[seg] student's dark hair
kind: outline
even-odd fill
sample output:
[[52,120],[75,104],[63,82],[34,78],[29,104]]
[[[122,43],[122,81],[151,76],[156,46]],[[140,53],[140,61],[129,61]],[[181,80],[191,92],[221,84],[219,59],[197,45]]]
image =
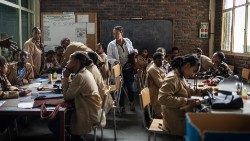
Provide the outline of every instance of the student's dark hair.
[[71,58],[72,56],[75,60],[76,59],[80,61],[81,68],[79,69],[81,69],[86,66],[89,66],[92,62],[92,61],[84,51],[78,51],[74,52],[72,55],[71,53]]
[[35,33],[33,32],[37,31],[41,29],[38,27],[33,27],[32,29],[32,33]]
[[159,52],[155,52],[153,55],[153,60],[155,60],[160,57],[163,57],[165,55],[163,53]]
[[123,27],[121,26],[115,26],[114,29],[122,33],[123,33]]
[[46,54],[46,58],[48,55],[55,55],[55,52],[53,50],[49,50]]
[[196,53],[203,53],[202,49],[200,48],[195,48],[194,51]]
[[149,50],[146,48],[142,48],[139,50],[139,54],[142,54],[144,50],[148,50],[147,51]]
[[28,56],[30,54],[26,51],[22,50],[22,52],[21,50],[19,54],[20,56],[24,54],[24,55]]
[[219,51],[217,51],[216,54],[221,61],[224,61],[225,59],[225,54],[223,52]]
[[64,38],[61,40],[61,44],[63,42],[67,42],[65,41],[70,42],[70,39],[68,38]]
[[61,46],[57,46],[56,48],[55,46],[55,51],[58,51],[60,49],[64,50],[65,49]]
[[177,47],[173,47],[172,50],[172,52],[176,50],[180,51],[179,50],[179,48]]
[[161,47],[158,47],[156,50],[156,52],[160,52],[166,54],[166,52],[165,48]]
[[4,66],[7,62],[6,58],[4,56],[0,56],[0,67],[4,67]]
[[98,57],[96,53],[92,52],[88,52],[87,54],[89,58],[90,59],[91,59],[93,63],[97,66],[98,66],[97,61],[98,61]]
[[194,66],[198,65],[199,68],[200,62],[199,64],[199,60],[196,55],[192,54],[187,54],[189,55],[175,57],[173,61],[172,60],[171,65],[172,69],[178,69],[180,72],[181,67],[188,63],[192,66]]

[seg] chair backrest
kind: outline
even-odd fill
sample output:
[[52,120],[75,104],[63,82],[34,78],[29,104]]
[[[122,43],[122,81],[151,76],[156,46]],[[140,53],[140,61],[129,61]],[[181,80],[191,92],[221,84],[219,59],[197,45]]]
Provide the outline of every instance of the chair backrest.
[[141,104],[141,108],[143,109],[150,104],[150,99],[149,90],[146,86],[143,90],[142,88],[140,95],[139,93]]
[[250,73],[249,69],[243,68],[242,70],[241,77],[244,79],[242,80],[248,81],[249,77],[249,73]]
[[117,64],[112,67],[112,72],[115,78],[116,77],[117,77],[121,75],[121,68],[120,64]]
[[234,72],[234,66],[232,65],[228,65],[232,72]]

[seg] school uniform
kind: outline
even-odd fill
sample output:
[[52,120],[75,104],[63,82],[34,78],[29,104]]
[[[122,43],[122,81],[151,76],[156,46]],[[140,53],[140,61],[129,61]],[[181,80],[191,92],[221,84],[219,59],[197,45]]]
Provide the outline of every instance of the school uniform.
[[18,98],[19,94],[19,92],[17,91],[13,91],[18,88],[14,87],[13,85],[12,87],[9,81],[8,80],[6,75],[1,74],[0,77],[1,90],[0,91],[0,98],[1,100],[4,99]]
[[[171,133],[170,134],[183,136],[185,133],[185,114],[186,112],[190,112],[193,110],[188,106],[187,105],[187,99],[192,95],[196,95],[200,92],[199,91],[195,91],[187,86],[186,79],[182,78],[178,70],[174,70],[168,73],[159,91],[159,95],[158,98],[159,102],[162,106],[163,116],[163,127],[164,129],[169,131]],[[184,107],[187,107],[183,109],[180,109]]]

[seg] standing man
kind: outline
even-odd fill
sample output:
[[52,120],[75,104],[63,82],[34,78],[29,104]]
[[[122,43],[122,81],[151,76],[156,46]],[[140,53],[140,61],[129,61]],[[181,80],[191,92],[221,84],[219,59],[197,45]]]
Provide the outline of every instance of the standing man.
[[[115,26],[113,29],[113,35],[115,39],[108,44],[107,50],[108,60],[112,66],[118,64],[119,62],[122,67],[122,73],[124,77],[123,76],[124,84],[123,88],[124,87],[127,89],[128,93],[129,102],[130,106],[130,110],[133,111],[135,110],[134,99],[135,92],[133,84],[134,82],[134,69],[132,65],[134,62],[133,63],[134,58],[133,54],[135,53],[135,49],[134,49],[131,41],[127,38],[123,38],[123,27],[121,26]],[[120,97],[119,106],[120,104],[120,112],[125,112],[125,93],[126,92],[122,91]]]
[[41,42],[41,31],[38,27],[34,27],[32,30],[32,38],[31,38],[27,41],[24,43],[24,47],[23,48],[25,52],[26,50],[29,54],[28,62],[32,65],[34,72],[34,76],[37,77],[40,73],[42,66],[42,64],[44,60],[44,55],[43,57],[44,52],[44,48],[42,43]]

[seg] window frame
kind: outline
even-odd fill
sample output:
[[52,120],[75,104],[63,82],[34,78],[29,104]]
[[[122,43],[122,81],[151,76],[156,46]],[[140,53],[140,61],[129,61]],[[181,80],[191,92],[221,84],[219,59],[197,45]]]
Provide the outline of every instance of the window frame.
[[[229,51],[224,48],[223,43],[223,39],[224,41],[222,34],[223,36],[223,29],[221,32],[221,44],[220,42],[221,48],[220,48],[223,52],[231,54],[244,55],[242,56],[248,55],[250,54],[250,50],[248,53],[247,50],[247,35],[248,33],[249,35],[250,31],[247,31],[248,27],[250,23],[248,23],[248,13],[250,6],[250,0],[246,0],[246,2],[247,3],[236,6],[235,5],[235,1],[237,0],[233,0],[233,7],[231,8],[225,9],[224,6],[225,0],[223,0],[222,9],[222,15],[227,12],[232,11],[232,15],[231,32],[231,36],[230,49]],[[245,6],[245,21],[244,38],[244,42],[243,53],[235,52],[233,52],[234,44],[234,33],[235,17],[235,9],[240,7],[244,6]],[[224,19],[222,16],[222,24]],[[223,23],[221,26],[222,30],[223,28]]]

